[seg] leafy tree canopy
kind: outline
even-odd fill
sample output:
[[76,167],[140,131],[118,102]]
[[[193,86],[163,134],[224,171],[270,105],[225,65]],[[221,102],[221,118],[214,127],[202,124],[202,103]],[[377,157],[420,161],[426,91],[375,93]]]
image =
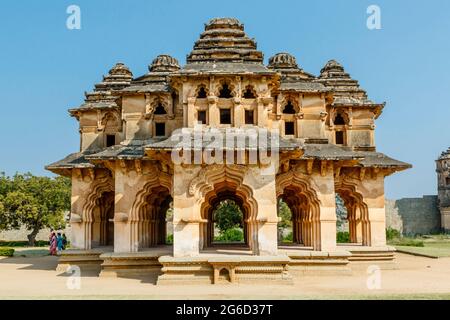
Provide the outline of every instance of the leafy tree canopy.
[[6,230],[19,228],[22,224],[31,232],[28,236],[30,245],[34,245],[35,238],[40,229],[48,227],[56,229],[64,227],[64,212],[70,209],[70,195],[71,184],[70,179],[63,177],[52,178],[35,176],[30,173],[24,174],[17,174],[12,177],[8,177],[3,172],[0,176],[0,229]]
[[223,200],[217,207],[214,213],[214,220],[217,226],[222,233],[230,229],[239,227],[242,228],[243,226],[243,214],[239,206],[232,200]]

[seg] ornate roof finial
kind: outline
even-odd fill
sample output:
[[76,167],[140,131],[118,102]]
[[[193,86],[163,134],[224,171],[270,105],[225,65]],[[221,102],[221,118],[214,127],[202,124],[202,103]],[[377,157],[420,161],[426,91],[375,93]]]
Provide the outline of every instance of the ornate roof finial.
[[163,55],[158,55],[152,62],[152,63],[149,67],[149,71],[152,72],[171,72],[178,71],[180,68],[179,62],[174,58],[172,56],[165,54],[161,54]]
[[345,71],[343,67],[340,63],[335,60],[331,60],[326,63],[326,65],[321,69],[321,73],[320,77],[326,77],[329,75],[338,73],[339,75],[345,74]]
[[298,69],[298,64],[297,66],[296,58],[292,55],[288,53],[284,52],[280,53],[278,53],[273,56],[269,59],[269,63],[268,67],[272,69]]
[[216,63],[223,62],[254,63],[263,64],[263,56],[262,52],[258,51],[256,43],[253,39],[249,38],[244,31],[244,25],[238,19],[232,18],[214,18],[205,24],[205,31],[200,35],[200,39],[196,41],[193,51],[187,56],[187,63]]

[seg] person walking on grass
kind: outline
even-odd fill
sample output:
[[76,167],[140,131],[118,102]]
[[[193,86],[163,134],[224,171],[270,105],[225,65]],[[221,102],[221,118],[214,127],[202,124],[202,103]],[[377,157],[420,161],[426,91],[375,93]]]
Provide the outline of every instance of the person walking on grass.
[[50,236],[50,247],[49,252],[50,250],[50,255],[56,255],[57,251],[57,240],[55,232],[52,231],[51,235]]

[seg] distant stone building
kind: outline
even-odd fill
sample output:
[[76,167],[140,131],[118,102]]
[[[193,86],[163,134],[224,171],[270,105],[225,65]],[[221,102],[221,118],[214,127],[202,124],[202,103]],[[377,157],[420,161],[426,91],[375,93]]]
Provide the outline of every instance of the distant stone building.
[[436,160],[438,184],[438,202],[439,208],[441,215],[441,226],[443,230],[447,232],[450,231],[450,147],[447,151],[443,152],[440,157]]

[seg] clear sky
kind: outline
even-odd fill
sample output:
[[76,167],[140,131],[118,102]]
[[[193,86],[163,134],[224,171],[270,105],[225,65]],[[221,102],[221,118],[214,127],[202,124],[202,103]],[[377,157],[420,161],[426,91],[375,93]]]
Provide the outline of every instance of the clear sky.
[[[144,74],[148,65],[156,55],[166,53],[175,56],[182,64],[209,18],[221,16],[237,17],[245,24],[248,35],[255,38],[266,59],[277,52],[286,51],[296,56],[299,65],[307,71],[317,75],[329,59],[337,59],[368,93],[370,98],[378,102],[387,101],[386,108],[377,122],[376,141],[378,150],[398,159],[413,164],[414,168],[389,177],[386,182],[386,193],[389,198],[412,197],[436,193],[435,159],[450,146],[450,14],[450,0],[412,1],[389,0],[303,1],[250,1],[246,0],[206,1],[184,1],[48,0],[44,1],[2,0],[0,4],[0,135],[2,143],[0,150],[0,170],[10,174],[29,171],[39,175],[50,175],[43,166],[79,150],[78,123],[66,113],[68,108],[81,105],[84,91],[90,91],[116,62],[121,61],[127,64],[136,76]],[[66,29],[67,7],[73,3],[81,8],[81,30]],[[381,10],[381,30],[369,30],[366,26],[367,6],[377,4]]]

